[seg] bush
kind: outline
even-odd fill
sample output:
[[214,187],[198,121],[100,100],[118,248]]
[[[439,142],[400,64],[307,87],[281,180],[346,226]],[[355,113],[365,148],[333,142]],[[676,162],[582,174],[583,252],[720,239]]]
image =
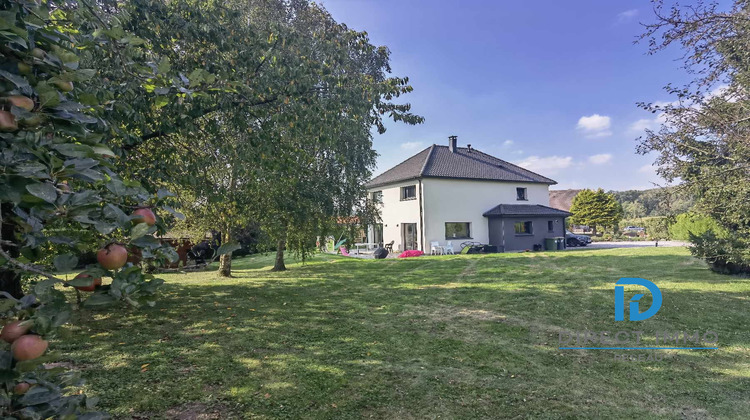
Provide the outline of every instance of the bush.
[[710,230],[719,233],[723,232],[716,221],[707,216],[694,213],[685,213],[677,216],[675,223],[669,226],[669,234],[672,239],[688,241],[690,240],[690,235],[701,236]]
[[750,244],[747,239],[746,235],[739,234],[736,232],[718,234],[712,230],[709,230],[700,235],[696,235],[690,234],[689,240],[694,244],[690,248],[691,253],[696,257],[704,259],[709,265],[712,271],[718,272],[724,274],[750,274]]

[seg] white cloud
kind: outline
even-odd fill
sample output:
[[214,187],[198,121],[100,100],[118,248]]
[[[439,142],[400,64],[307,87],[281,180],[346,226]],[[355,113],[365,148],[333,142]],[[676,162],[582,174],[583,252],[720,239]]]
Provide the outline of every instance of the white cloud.
[[589,163],[596,165],[602,165],[608,163],[612,160],[612,155],[610,154],[596,154],[598,155],[593,155],[588,158]]
[[421,148],[424,144],[425,143],[418,141],[414,141],[416,142],[407,142],[403,143],[400,145],[401,149],[406,150],[416,150]]
[[573,162],[572,157],[548,156],[549,157],[530,156],[522,160],[514,163],[531,171],[537,172],[545,176],[549,176],[554,175],[571,166]]
[[513,145],[514,143],[514,141],[512,140],[507,140],[503,142],[502,146],[505,147],[509,147]]
[[621,12],[617,16],[618,22],[625,22],[629,21],[638,15],[639,13],[638,9],[632,9]]
[[579,119],[577,124],[577,128],[582,131],[587,138],[593,138],[604,137],[612,135],[612,132],[609,130],[611,126],[611,118],[608,116],[603,116],[598,114],[594,114],[589,116],[584,116]]
[[655,131],[659,129],[666,121],[666,115],[663,113],[659,113],[655,118],[649,119],[640,119],[634,122],[628,127],[631,132],[642,132],[646,130],[651,130]]

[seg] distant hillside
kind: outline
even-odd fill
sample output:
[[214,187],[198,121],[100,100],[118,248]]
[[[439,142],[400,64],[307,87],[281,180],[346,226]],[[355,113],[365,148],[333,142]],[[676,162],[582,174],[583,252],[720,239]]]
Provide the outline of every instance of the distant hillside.
[[557,209],[565,211],[569,211],[572,204],[573,199],[582,189],[568,189],[566,190],[551,190],[549,193],[550,202],[550,206]]
[[[691,199],[678,195],[676,189],[672,188],[653,188],[655,189],[643,190],[611,191],[623,208],[625,218],[636,218],[658,216],[683,213],[691,209],[695,202]],[[566,190],[550,190],[550,206],[562,210],[569,211],[574,197],[582,190],[578,189],[570,189]]]

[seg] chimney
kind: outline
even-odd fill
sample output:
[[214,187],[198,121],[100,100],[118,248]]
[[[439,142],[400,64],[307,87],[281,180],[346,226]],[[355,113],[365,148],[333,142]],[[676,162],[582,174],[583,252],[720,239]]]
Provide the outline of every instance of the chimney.
[[472,151],[471,144],[467,144],[467,151],[470,153]]
[[454,153],[457,151],[457,136],[453,135],[455,136],[449,136],[449,150]]

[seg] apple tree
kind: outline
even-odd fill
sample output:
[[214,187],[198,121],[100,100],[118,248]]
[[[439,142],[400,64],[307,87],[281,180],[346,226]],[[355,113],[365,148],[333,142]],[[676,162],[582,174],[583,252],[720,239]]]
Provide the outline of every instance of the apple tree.
[[[54,352],[47,353],[50,339],[58,339],[58,333],[77,307],[132,306],[153,305],[162,281],[128,261],[128,254],[137,248],[144,259],[175,260],[175,252],[153,236],[166,228],[162,216],[171,214],[160,206],[171,195],[163,190],[152,194],[137,181],[119,176],[115,168],[116,156],[109,144],[114,131],[102,116],[104,108],[114,106],[113,99],[101,104],[98,99],[104,95],[91,81],[98,76],[95,70],[80,67],[81,56],[100,48],[117,48],[119,54],[144,57],[137,49],[139,40],[98,20],[96,8],[86,3],[46,1],[0,0],[0,177],[0,223],[0,313],[4,324],[0,337],[5,343],[0,349],[0,416],[27,418],[95,418],[105,416],[94,411],[95,399],[69,391],[81,382],[74,372],[61,368],[50,368],[44,364],[55,359]],[[97,263],[89,264],[75,277],[59,274],[77,269],[81,237],[94,242],[84,246],[98,248]],[[144,84],[160,80],[157,66],[134,66]],[[79,306],[68,300],[77,295]]]

